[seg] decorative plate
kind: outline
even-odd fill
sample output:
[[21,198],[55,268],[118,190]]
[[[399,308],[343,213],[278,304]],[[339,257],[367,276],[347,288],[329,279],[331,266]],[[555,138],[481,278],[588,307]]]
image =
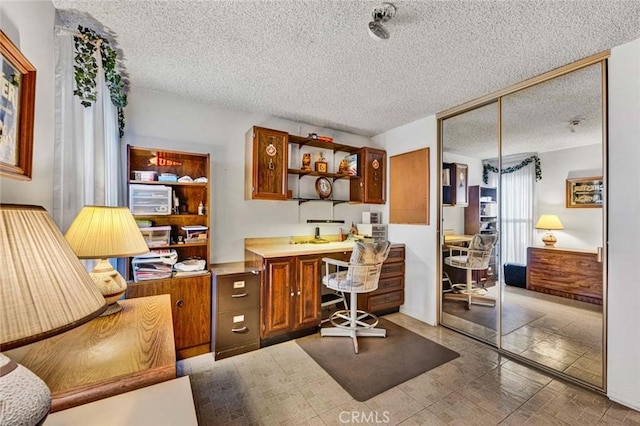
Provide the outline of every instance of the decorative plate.
[[321,199],[325,199],[331,196],[332,190],[332,186],[331,182],[328,178],[324,177],[319,177],[315,183],[315,187],[316,191]]

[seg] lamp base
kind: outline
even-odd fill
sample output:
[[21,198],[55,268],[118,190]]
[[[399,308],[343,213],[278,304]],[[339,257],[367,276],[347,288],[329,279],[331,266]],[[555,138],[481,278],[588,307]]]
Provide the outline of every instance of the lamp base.
[[39,377],[23,366],[14,362],[0,352],[0,403],[0,424],[5,425],[41,425],[49,414],[51,404],[51,394],[47,386]]
[[557,242],[557,239],[550,231],[543,236],[542,240],[546,248],[547,247],[554,247],[556,242]]
[[90,274],[93,280],[99,289],[106,301],[108,306],[105,312],[100,315],[105,316],[119,312],[122,308],[117,302],[124,294],[127,288],[126,282],[124,279],[113,267],[107,259],[101,259]]

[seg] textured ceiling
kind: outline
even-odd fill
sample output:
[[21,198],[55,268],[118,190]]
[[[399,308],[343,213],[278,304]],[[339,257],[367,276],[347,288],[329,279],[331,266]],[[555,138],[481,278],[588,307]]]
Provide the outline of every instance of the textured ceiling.
[[190,98],[196,101],[242,111],[253,112],[364,135],[371,136],[454,106],[574,61],[640,37],[640,1],[591,0],[573,1],[393,1],[397,8],[396,16],[385,25],[391,34],[390,40],[376,41],[368,35],[367,26],[372,10],[381,2],[359,1],[198,1],[52,0],[57,9],[73,9],[91,16],[116,36],[116,43],[123,53],[131,85]]

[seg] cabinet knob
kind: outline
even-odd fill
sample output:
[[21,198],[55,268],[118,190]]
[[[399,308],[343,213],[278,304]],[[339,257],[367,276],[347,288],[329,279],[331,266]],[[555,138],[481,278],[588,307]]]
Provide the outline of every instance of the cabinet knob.
[[294,292],[291,292],[290,295],[290,297],[293,297],[294,296]]
[[184,301],[180,299],[176,301],[176,306],[180,308],[184,306]]
[[297,292],[298,297],[299,296],[301,295],[301,291],[299,289]]
[[256,269],[252,270],[251,269],[251,273],[255,275],[259,275],[260,271],[258,270],[254,270]]

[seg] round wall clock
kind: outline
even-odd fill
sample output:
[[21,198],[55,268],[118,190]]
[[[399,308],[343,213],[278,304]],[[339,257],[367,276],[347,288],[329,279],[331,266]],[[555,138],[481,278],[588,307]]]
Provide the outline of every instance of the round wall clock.
[[316,191],[321,199],[325,199],[331,196],[332,190],[332,186],[331,182],[328,178],[324,177],[320,177],[316,180],[315,185]]

